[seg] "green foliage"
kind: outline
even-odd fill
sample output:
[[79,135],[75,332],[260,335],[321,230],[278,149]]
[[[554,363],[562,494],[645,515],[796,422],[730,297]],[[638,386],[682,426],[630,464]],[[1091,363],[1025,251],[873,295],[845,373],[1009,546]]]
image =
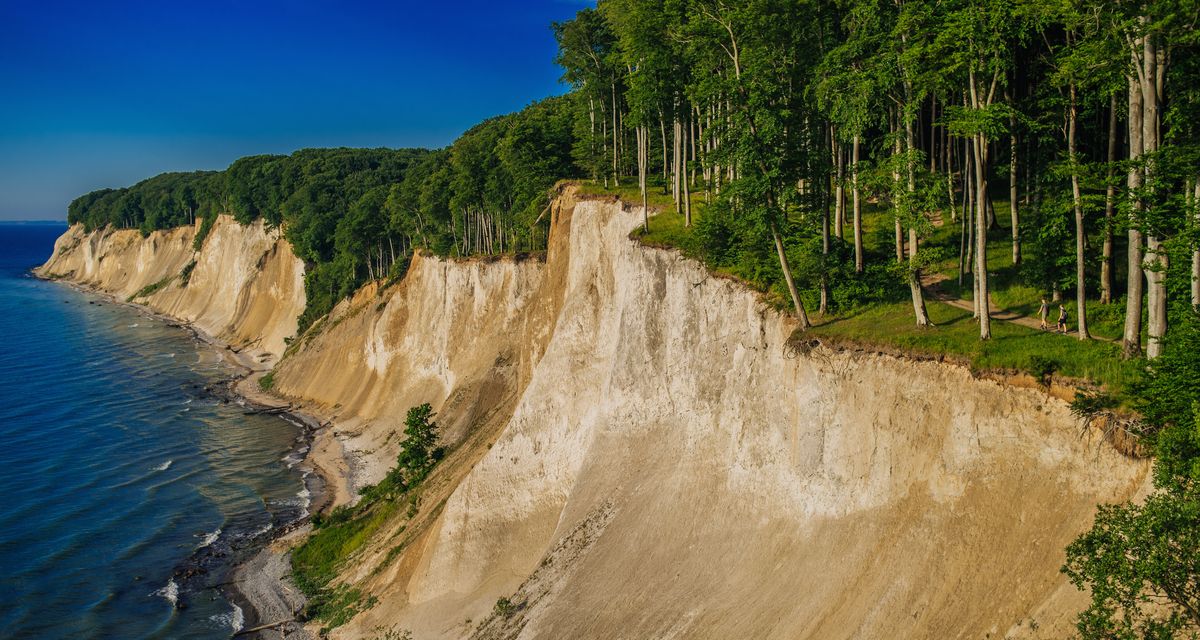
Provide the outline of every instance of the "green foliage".
[[167,276],[160,280],[142,288],[128,298],[127,301],[132,302],[136,300],[148,297],[170,284],[175,278],[175,276]]
[[434,415],[430,404],[426,403],[410,409],[406,417],[405,440],[402,442],[396,468],[393,473],[400,486],[410,488],[420,483],[434,466],[444,457],[445,450],[438,445],[438,426],[432,419]]
[[192,260],[180,271],[179,277],[180,285],[185,287],[189,284],[191,276],[196,266],[196,260]]
[[1193,314],[1180,325],[1176,326],[1162,356],[1146,364],[1139,379],[1132,385],[1131,392],[1135,398],[1134,407],[1143,417],[1148,427],[1157,434],[1154,441],[1156,455],[1155,476],[1156,485],[1165,489],[1177,489],[1200,479],[1200,448],[1194,420],[1196,408],[1200,403],[1200,319]]
[[406,517],[411,518],[416,515],[419,501],[416,490],[432,469],[444,456],[444,449],[438,446],[438,429],[430,404],[424,404],[408,410],[404,440],[396,466],[378,485],[363,487],[359,501],[355,506],[342,505],[327,515],[315,514],[312,519],[314,531],[303,544],[293,550],[291,560],[295,583],[309,598],[307,610],[310,617],[324,621],[332,628],[342,624],[365,607],[360,593],[343,585],[330,586],[342,564],[356,552],[407,503]]
[[1143,504],[1101,505],[1092,529],[1075,540],[1067,549],[1068,559],[1063,570],[1077,587],[1091,591],[1091,606],[1080,615],[1077,626],[1084,638],[1144,638],[1163,639],[1193,637],[1200,631],[1200,517],[1200,492],[1194,482],[1177,490],[1155,492]]
[[202,216],[201,220],[201,224],[193,240],[193,250],[199,252],[203,247],[204,242],[211,231],[217,219],[217,214],[213,211],[209,211],[207,215]]
[[1028,365],[1024,368],[1029,374],[1046,384],[1058,369],[1060,364],[1050,358],[1037,354],[1032,354],[1028,360]]
[[339,585],[311,595],[306,603],[303,614],[305,618],[320,621],[324,623],[320,631],[322,638],[331,631],[345,624],[357,614],[370,608],[378,601],[373,598],[366,598],[360,590],[351,588],[345,585]]
[[1073,414],[1082,419],[1089,419],[1116,408],[1120,405],[1120,400],[1112,394],[1102,391],[1081,391],[1076,391],[1076,395],[1070,406]]
[[1177,329],[1162,356],[1148,364],[1130,388],[1134,404],[1155,434],[1153,441],[1155,456],[1154,478],[1156,490],[1142,504],[1102,505],[1092,528],[1069,545],[1063,570],[1077,587],[1090,589],[1091,605],[1078,620],[1079,633],[1088,638],[1164,638],[1193,637],[1200,632],[1200,381],[1200,321],[1193,316]]
[[512,603],[508,598],[502,597],[497,600],[494,609],[495,615],[502,617],[508,617],[517,611],[517,606]]
[[102,189],[77,198],[69,207],[69,222],[84,224],[88,230],[108,226],[139,229],[142,233],[201,222],[192,246],[200,251],[219,214],[228,214],[244,225],[262,218],[270,226],[281,226],[296,255],[306,262],[305,288],[307,305],[299,320],[301,332],[369,280],[380,280],[400,274],[415,248],[423,248],[441,256],[540,250],[545,244],[549,219],[538,217],[549,201],[550,190],[558,180],[575,174],[571,155],[573,128],[569,97],[542,100],[515,114],[493,118],[471,129],[447,149],[433,152],[417,149],[304,149],[288,156],[264,155],[241,158],[221,172],[165,173],[124,189]]
[[264,391],[269,391],[273,388],[275,379],[275,371],[273,370],[268,372],[259,379],[258,382],[260,389]]
[[129,188],[97,190],[76,198],[68,207],[68,220],[70,224],[82,223],[88,231],[110,225],[120,228],[137,228],[145,235],[155,230],[175,227],[193,223],[197,216],[203,216],[211,211],[220,188],[221,174],[217,172],[192,172],[188,173],[165,173],[140,182]]

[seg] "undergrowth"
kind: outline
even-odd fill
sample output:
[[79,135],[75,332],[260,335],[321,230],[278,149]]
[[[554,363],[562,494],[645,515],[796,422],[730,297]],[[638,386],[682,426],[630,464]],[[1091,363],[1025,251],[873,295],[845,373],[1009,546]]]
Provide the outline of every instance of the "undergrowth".
[[444,451],[438,444],[438,425],[433,420],[434,415],[429,404],[411,408],[406,418],[405,438],[395,467],[378,485],[363,487],[358,504],[338,507],[327,515],[317,514],[312,517],[313,532],[303,544],[293,550],[291,557],[294,581],[308,599],[304,614],[307,618],[322,621],[328,630],[338,627],[360,612],[373,605],[373,600],[348,585],[335,583],[339,571],[348,559],[363,548],[373,535],[400,513],[411,519],[418,510],[420,485],[444,455]]
[[132,302],[140,298],[145,298],[152,295],[168,285],[174,278],[174,276],[169,276],[144,287],[127,299],[127,302]]

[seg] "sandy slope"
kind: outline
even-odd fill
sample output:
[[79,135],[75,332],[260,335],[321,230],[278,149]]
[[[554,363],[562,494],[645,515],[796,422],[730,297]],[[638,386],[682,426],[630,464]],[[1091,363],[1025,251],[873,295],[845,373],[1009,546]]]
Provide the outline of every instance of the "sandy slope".
[[[341,637],[375,637],[380,627],[410,629],[416,638],[835,638],[1064,636],[1083,599],[1058,573],[1065,544],[1088,524],[1097,502],[1126,499],[1145,487],[1148,463],[1125,458],[1074,420],[1064,403],[1038,390],[1005,386],[956,366],[820,348],[801,354],[786,346],[794,326],[736,283],[716,278],[673,252],[643,248],[626,238],[641,216],[612,201],[577,201],[568,193],[554,210],[552,243],[546,260],[449,261],[420,257],[404,282],[380,291],[370,287],[340,306],[277,368],[276,388],[310,411],[334,418],[336,443],[362,460],[352,466],[357,484],[375,481],[394,459],[405,410],[421,402],[433,402],[454,451],[427,482],[417,514],[398,514],[347,567],[343,579],[380,598],[377,605],[336,632]],[[503,616],[492,613],[500,596],[514,603]]]

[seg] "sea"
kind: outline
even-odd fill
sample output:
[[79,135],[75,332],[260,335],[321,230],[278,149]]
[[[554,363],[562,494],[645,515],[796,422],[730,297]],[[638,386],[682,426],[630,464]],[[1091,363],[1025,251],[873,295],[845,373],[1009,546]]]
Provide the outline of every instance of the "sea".
[[184,329],[105,298],[32,277],[28,271],[48,258],[65,224],[0,224],[0,501],[0,638],[230,638],[244,623],[243,611],[227,597],[230,564],[252,551],[275,531],[303,516],[309,501],[300,464],[305,440],[302,427],[278,416],[250,413],[236,402],[211,392],[237,374],[210,348]]

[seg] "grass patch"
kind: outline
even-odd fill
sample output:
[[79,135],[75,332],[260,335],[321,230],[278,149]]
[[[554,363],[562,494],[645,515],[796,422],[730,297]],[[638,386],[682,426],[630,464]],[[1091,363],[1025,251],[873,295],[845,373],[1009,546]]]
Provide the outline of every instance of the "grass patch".
[[176,276],[168,276],[154,283],[144,287],[127,299],[127,302],[132,302],[140,298],[145,298],[152,295],[167,286]]
[[327,624],[327,630],[342,625],[359,612],[373,605],[373,598],[364,600],[361,593],[344,585],[332,584],[345,562],[361,549],[388,522],[401,515],[411,520],[417,514],[421,484],[436,464],[443,458],[444,450],[438,446],[439,430],[430,405],[424,404],[409,410],[406,422],[405,438],[396,466],[379,484],[362,488],[360,501],[356,505],[337,507],[327,517],[317,513],[311,520],[315,531],[290,555],[294,582],[308,598],[304,615]]
[[201,224],[193,240],[193,251],[200,252],[207,237],[211,231],[216,221],[217,217],[217,213],[211,213],[201,218]]
[[258,380],[259,388],[265,392],[269,391],[273,388],[275,380],[275,371],[273,370],[267,373]]
[[871,345],[895,347],[915,354],[931,356],[953,356],[963,359],[976,370],[1005,369],[1036,372],[1047,376],[1047,369],[1069,377],[1090,380],[1103,385],[1112,393],[1120,393],[1137,375],[1136,370],[1120,359],[1118,345],[1094,341],[1082,342],[1072,336],[1040,331],[996,320],[992,324],[992,340],[982,342],[978,336],[978,325],[969,312],[942,303],[928,301],[928,310],[935,327],[921,330],[913,324],[911,304],[899,303],[876,307],[852,316],[829,318],[811,330],[814,335],[850,340]]
[[181,286],[187,286],[190,281],[190,278],[196,266],[196,261],[192,260],[180,271],[179,277]]
[[314,519],[315,533],[292,552],[293,574],[298,587],[310,596],[321,596],[335,576],[341,563],[361,548],[371,536],[392,516],[398,511],[399,502],[393,501],[381,501],[362,508],[344,506],[337,509],[325,520]]
[[357,614],[371,608],[378,602],[374,596],[367,597],[358,589],[351,588],[345,585],[341,585],[324,591],[309,600],[306,606],[306,610],[313,619],[319,620],[325,623],[320,630],[320,635],[323,637],[333,630],[345,624]]

